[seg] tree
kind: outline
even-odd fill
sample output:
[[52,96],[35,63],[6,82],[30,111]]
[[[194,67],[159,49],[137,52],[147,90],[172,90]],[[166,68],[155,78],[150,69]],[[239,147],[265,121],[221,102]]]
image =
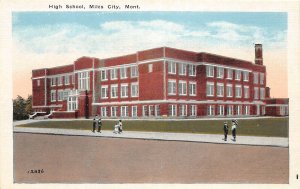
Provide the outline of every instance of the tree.
[[13,119],[16,120],[21,120],[28,119],[30,113],[31,115],[32,113],[32,95],[29,95],[27,99],[26,100],[22,97],[18,95],[16,99],[13,100]]

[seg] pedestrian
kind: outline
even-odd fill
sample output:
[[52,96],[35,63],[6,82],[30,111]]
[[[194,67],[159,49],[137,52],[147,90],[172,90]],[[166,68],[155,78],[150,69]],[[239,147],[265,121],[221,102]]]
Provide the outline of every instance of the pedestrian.
[[92,132],[95,132],[96,124],[97,124],[96,121],[96,115],[93,119],[93,125]]
[[119,133],[122,133],[123,130],[122,125],[122,120],[119,120]]
[[224,141],[227,141],[228,129],[228,125],[226,121],[225,121],[223,126],[224,134]]
[[233,141],[236,141],[236,134],[237,124],[237,120],[232,120],[232,126],[231,130],[232,128],[232,133]]
[[97,121],[98,125],[98,131],[96,131],[101,133],[102,123],[101,118],[100,117]]

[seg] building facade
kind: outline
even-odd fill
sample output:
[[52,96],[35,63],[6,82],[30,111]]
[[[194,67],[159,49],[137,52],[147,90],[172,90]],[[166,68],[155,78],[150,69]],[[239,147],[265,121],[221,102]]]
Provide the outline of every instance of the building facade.
[[255,63],[247,61],[203,52],[194,52],[165,47],[146,50],[123,56],[104,59],[85,57],[80,58],[72,64],[59,67],[32,70],[33,102],[33,108],[36,114],[45,114],[53,118],[87,118],[96,114],[102,117],[113,118],[121,117],[128,118],[167,118],[179,117],[186,118],[205,117],[223,117],[256,116],[266,115],[266,104],[270,94],[266,94],[266,80],[267,76],[266,68],[263,64],[262,44],[255,44]]

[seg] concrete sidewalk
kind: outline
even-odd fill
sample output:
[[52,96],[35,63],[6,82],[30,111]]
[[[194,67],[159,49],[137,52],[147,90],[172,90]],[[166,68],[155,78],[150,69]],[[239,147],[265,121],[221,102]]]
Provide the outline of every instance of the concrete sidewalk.
[[145,132],[129,131],[125,131],[121,134],[115,134],[111,131],[105,130],[100,133],[90,131],[88,130],[59,129],[47,128],[34,128],[18,127],[14,127],[14,132],[32,133],[53,134],[59,135],[82,136],[99,137],[122,138],[136,139],[153,140],[178,141],[195,142],[214,143],[225,144],[248,145],[268,146],[281,147],[287,147],[289,146],[288,142],[288,138],[278,137],[263,137],[245,136],[241,136],[237,135],[237,139],[235,142],[231,140],[233,138],[229,134],[227,141],[223,140],[224,136],[215,134],[203,134],[181,133],[176,133],[154,132]]

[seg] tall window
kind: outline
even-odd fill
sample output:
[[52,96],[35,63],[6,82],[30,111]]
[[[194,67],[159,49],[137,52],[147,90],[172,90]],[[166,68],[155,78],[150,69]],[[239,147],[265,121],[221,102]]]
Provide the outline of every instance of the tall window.
[[111,109],[111,117],[117,117],[117,115],[118,107],[116,106],[112,106]]
[[131,83],[131,97],[138,97],[139,93],[138,88],[138,83]]
[[153,64],[148,64],[148,71],[149,73],[153,72]]
[[131,66],[131,77],[137,77],[138,75],[138,67],[136,66]]
[[176,116],[177,115],[176,111],[177,113],[177,109],[176,105],[169,105],[168,108],[169,112],[168,110],[169,114],[169,116]]
[[104,99],[108,98],[108,86],[101,86],[101,98]]
[[110,79],[112,80],[116,80],[117,78],[117,69],[115,68],[113,69],[111,69],[110,72]]
[[62,80],[62,76],[58,76],[60,77],[57,77],[57,85],[60,86],[63,84]]
[[176,80],[168,80],[168,94],[171,95],[176,95]]
[[137,106],[132,106],[131,116],[133,117],[137,117]]
[[149,105],[149,116],[153,116],[154,114],[154,109],[153,105]]
[[180,63],[178,64],[179,68],[179,75],[186,75],[186,64]]
[[56,101],[56,90],[51,90],[51,102],[52,102]]
[[160,106],[159,105],[155,105],[155,116],[160,116]]
[[249,86],[244,86],[244,98],[249,98]]
[[254,84],[258,84],[258,73],[257,72],[253,72],[253,78],[254,76],[253,82]]
[[179,112],[180,116],[187,116],[187,105],[179,105]]
[[196,96],[196,82],[189,82],[189,95],[192,96]]
[[123,79],[127,78],[127,68],[125,67],[121,67],[120,70],[120,78]]
[[37,86],[40,86],[40,80],[37,80]]
[[115,85],[111,85],[111,98],[117,98],[118,96],[118,85],[117,84]]
[[64,79],[64,83],[65,85],[69,85],[70,83],[70,75],[65,75]]
[[68,98],[68,106],[67,104],[68,108],[68,111],[73,111],[77,110],[78,106],[77,97],[73,96],[69,97]]
[[244,114],[246,115],[250,115],[250,106],[249,105],[245,105],[244,108]]
[[55,86],[56,84],[56,77],[52,77],[54,78],[51,78],[51,86]]
[[217,67],[217,78],[223,78],[224,76],[224,68],[220,67]]
[[232,84],[228,84],[227,83],[226,88],[227,97],[233,97],[233,91]]
[[148,116],[148,110],[147,105],[143,105],[142,109],[142,113],[143,117]]
[[223,97],[224,95],[224,84],[222,83],[217,83],[217,96],[219,97]]
[[107,117],[107,107],[101,107],[101,117]]
[[101,79],[102,81],[106,81],[108,79],[107,76],[107,70],[101,70]]
[[245,71],[243,73],[243,81],[249,81],[249,72]]
[[190,116],[196,116],[197,114],[197,105],[191,105],[190,108]]
[[171,74],[176,74],[176,62],[173,62],[169,61],[168,64],[168,73]]
[[57,100],[59,101],[62,101],[64,96],[64,91],[62,90],[58,90],[58,96],[57,94],[58,98]]
[[242,96],[242,89],[241,85],[236,85],[235,88],[235,97],[237,98],[241,98]]
[[265,88],[260,88],[260,98],[261,100],[265,99]]
[[196,76],[196,66],[195,65],[191,65],[190,63],[189,68],[189,76]]
[[257,99],[255,100],[259,99],[259,91],[258,87],[254,87],[254,99]]
[[215,115],[215,106],[213,105],[208,105],[207,108],[207,114],[208,116],[212,116]]
[[224,105],[218,105],[218,114],[219,116],[223,116],[224,114]]
[[236,105],[236,114],[238,115],[242,115],[242,105]]
[[186,81],[179,81],[179,87],[178,85],[179,95],[186,95],[187,93],[187,85]]
[[82,72],[78,73],[78,82],[79,86],[78,88],[82,90],[89,90],[89,72]]
[[206,92],[207,96],[214,96],[214,83],[210,82],[207,82]]
[[209,65],[206,65],[206,76],[209,77],[214,77],[214,67]]
[[233,115],[233,105],[227,105],[227,115],[229,116]]
[[67,100],[70,93],[70,89],[65,89],[63,93],[64,93],[63,96],[63,100]]
[[128,106],[121,106],[121,117],[128,117],[129,113],[128,112]]
[[128,97],[128,84],[121,84],[121,98],[125,98]]
[[233,70],[231,69],[227,69],[227,79],[232,79],[233,77]]
[[241,80],[241,71],[239,70],[235,70],[235,80]]
[[263,85],[264,83],[264,73],[260,73],[260,84]]

